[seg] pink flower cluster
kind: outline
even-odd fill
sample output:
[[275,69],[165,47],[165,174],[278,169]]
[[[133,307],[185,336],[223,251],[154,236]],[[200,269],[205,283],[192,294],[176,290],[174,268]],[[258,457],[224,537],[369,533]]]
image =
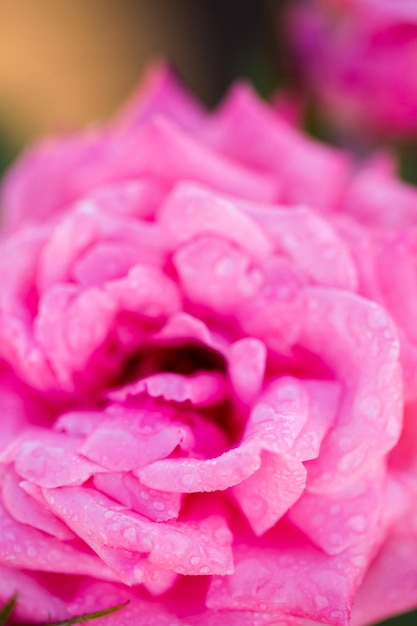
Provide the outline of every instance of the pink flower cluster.
[[216,112],[207,113],[187,95],[165,69],[158,66],[114,122],[78,135],[47,140],[27,153],[11,170],[3,185],[3,230],[0,241],[0,602],[19,590],[17,618],[28,621],[57,620],[131,600],[125,611],[102,619],[103,626],[313,626],[358,626],[417,605],[417,191],[397,180],[390,156],[377,155],[359,168],[346,154],[311,140],[243,84],[234,86]]
[[386,135],[417,136],[417,1],[413,0],[299,0],[290,4],[289,19],[290,40],[302,75],[328,116],[349,131]]

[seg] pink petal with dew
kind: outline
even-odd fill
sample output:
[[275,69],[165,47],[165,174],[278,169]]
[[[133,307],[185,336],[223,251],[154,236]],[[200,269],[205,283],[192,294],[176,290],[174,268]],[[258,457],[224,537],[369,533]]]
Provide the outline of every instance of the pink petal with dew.
[[57,284],[46,292],[39,302],[39,311],[34,323],[34,337],[44,351],[57,377],[60,386],[64,389],[70,391],[74,388],[74,373],[82,371],[94,353],[103,343],[107,337],[117,311],[117,306],[114,300],[103,290],[95,287],[82,289],[72,284]]
[[129,509],[155,522],[164,522],[178,517],[181,508],[182,498],[181,494],[165,492],[151,489],[140,483],[139,479],[131,474],[127,473],[109,473],[107,474],[97,474],[94,476],[93,483],[98,490],[112,498]]
[[416,291],[416,279],[413,265],[415,233],[409,228],[405,234],[394,230],[384,234],[374,232],[348,218],[337,218],[336,227],[348,245],[358,271],[359,293],[380,304],[394,316],[399,324],[397,330],[401,344],[400,356],[403,369],[404,397],[406,401],[415,401],[417,393],[417,348],[412,341],[415,335],[413,319],[414,300],[413,295]]
[[283,378],[275,380],[255,406],[251,414],[242,440],[238,446],[227,451],[219,456],[205,460],[190,458],[165,459],[143,467],[135,473],[143,483],[152,488],[177,493],[191,493],[224,490],[245,480],[261,467],[262,450],[267,450],[278,455],[286,454],[303,427],[308,417],[308,399],[303,388],[296,379]]
[[[69,281],[71,268],[75,260],[100,237],[101,229],[97,213],[92,206],[85,203],[79,205],[55,224],[51,234],[42,250],[36,283],[41,294],[54,284]],[[90,207],[89,212],[86,207]]]
[[223,376],[219,373],[201,371],[196,374],[187,376],[170,372],[164,372],[152,375],[110,392],[106,395],[112,402],[124,402],[130,398],[134,398],[146,394],[153,398],[161,397],[165,400],[179,403],[190,402],[196,407],[216,404],[225,400],[227,395],[226,382]]
[[[158,268],[136,265],[131,269],[126,277],[108,282],[103,289],[96,287],[81,288],[73,284],[58,284],[47,291],[41,300],[34,328],[35,337],[44,350],[56,373],[60,386],[65,389],[71,391],[75,385],[74,376],[84,371],[90,359],[101,349],[103,353],[101,357],[103,367],[108,362],[110,368],[115,357],[108,358],[105,353],[105,343],[113,326],[116,314],[125,311],[131,312],[142,320],[163,318],[177,311],[180,306],[180,297],[174,283]],[[94,370],[90,376],[83,375],[84,383],[94,382]]]
[[146,243],[142,241],[131,242],[124,240],[113,242],[101,242],[96,244],[78,259],[75,263],[71,274],[73,279],[78,283],[85,286],[101,285],[109,281],[123,278],[131,268],[140,263],[151,265],[162,265],[165,256],[162,250],[153,245],[151,228],[142,233],[140,239],[147,239]]
[[89,545],[99,557],[113,573],[117,581],[129,586],[135,586],[142,583],[151,594],[158,595],[164,593],[172,587],[178,575],[174,572],[156,566],[149,562],[146,557],[134,551],[103,545],[102,541],[97,541],[90,539]]
[[306,423],[295,441],[291,451],[291,456],[302,461],[308,461],[316,458],[319,456],[321,444],[327,434],[336,422],[342,393],[341,385],[337,381],[313,380],[303,380],[303,385],[309,396],[309,415]]
[[[294,436],[299,428],[299,418],[295,417],[289,429],[295,429],[291,434],[294,443],[287,455],[279,456],[265,450],[262,454],[261,466],[253,475],[231,489],[233,494],[255,534],[259,536],[274,526],[279,519],[297,502],[304,492],[307,480],[307,473],[302,461],[317,457],[319,453],[321,442],[334,423],[340,392],[339,384],[328,381],[316,381],[308,380],[300,383],[308,395],[308,418],[298,435]],[[279,434],[285,442],[285,430]]]
[[23,488],[19,485],[21,481],[12,468],[9,466],[3,475],[2,482],[2,502],[7,512],[17,521],[42,531],[62,541],[76,538],[71,530],[66,526],[62,522],[46,509]]
[[381,304],[385,304],[387,309],[397,323],[405,332],[406,336],[413,344],[417,344],[417,332],[415,328],[415,320],[417,313],[417,280],[415,259],[417,251],[417,230],[409,226],[406,231],[394,232],[375,238],[375,264],[382,296]]
[[243,211],[262,227],[267,234],[274,247],[274,251],[279,254],[285,254],[291,261],[313,283],[324,286],[330,286],[355,291],[357,287],[357,272],[348,248],[331,224],[318,214],[306,207],[296,207],[289,209],[279,206],[260,206],[254,203],[240,202]]
[[[97,284],[99,275],[104,279],[100,282],[121,277],[134,265],[141,263],[148,265],[162,265],[166,255],[165,250],[167,246],[158,228],[153,224],[106,212],[92,200],[85,199],[74,206],[70,212],[57,222],[42,251],[36,283],[41,293],[57,283],[76,280],[82,284]],[[103,248],[112,256],[105,260],[104,267],[94,268],[94,259],[100,254],[95,250]],[[126,259],[123,253],[116,254],[111,251],[118,250],[118,246],[123,246],[126,251]]]
[[[306,282],[305,278],[293,265],[288,259],[275,257],[265,262],[260,272],[262,279],[258,281],[257,289],[252,291],[245,300],[241,301],[236,309],[236,316],[244,332],[262,339],[269,348],[277,351],[286,353],[290,350],[299,332],[299,328],[302,318],[302,306],[301,291]],[[253,275],[257,270],[252,270]]]
[[14,593],[18,593],[16,608],[14,614],[14,618],[20,621],[28,621],[32,620],[35,614],[40,621],[56,621],[66,619],[70,617],[67,607],[67,603],[46,589],[42,581],[37,579],[36,574],[30,574],[7,567],[0,566],[0,605],[3,606],[8,602]]
[[185,183],[179,183],[167,198],[159,211],[158,220],[166,239],[174,250],[180,245],[203,234],[210,234],[217,235],[231,241],[256,256],[266,255],[272,253],[272,246],[267,236],[251,217],[246,215],[235,206],[232,199],[228,200],[195,184]]
[[32,429],[27,431],[7,448],[1,455],[0,462],[5,463],[14,462],[15,470],[20,477],[41,487],[55,487],[72,484],[83,484],[93,473],[103,471],[101,467],[78,454],[77,449],[82,441],[81,439],[44,429]]
[[260,272],[251,267],[251,261],[248,254],[223,238],[206,234],[181,246],[173,256],[174,265],[179,275],[180,283],[186,295],[193,303],[204,306],[221,315],[230,315],[235,312],[243,301],[250,296],[256,293],[263,278]]
[[96,557],[61,541],[25,524],[21,524],[8,515],[0,503],[0,565],[20,569],[89,576],[106,580],[114,580],[114,577],[108,568]]
[[122,409],[114,419],[106,420],[91,433],[78,447],[78,452],[109,472],[130,471],[143,467],[160,459],[170,455],[178,446],[186,450],[193,446],[194,439],[191,429],[181,422],[170,422],[169,415],[165,418],[161,413],[153,412],[127,411]]
[[386,473],[383,467],[378,467],[368,470],[367,474],[339,492],[328,494],[317,494],[306,492],[295,504],[289,513],[289,519],[309,537],[314,543],[328,554],[338,554],[354,545],[368,541],[373,544],[378,533],[383,511],[386,486]]
[[252,404],[260,393],[263,386],[265,373],[267,354],[267,350],[263,342],[255,338],[248,337],[237,341],[231,345],[228,357],[228,368],[231,386],[238,399],[248,405]]
[[[2,292],[0,300],[0,355],[13,365],[20,376],[36,387],[53,386],[54,378],[47,361],[32,336],[32,319],[36,312],[38,295],[35,286],[36,275],[40,253],[48,234],[48,229],[42,228],[28,228],[16,235],[3,240],[0,244],[0,278],[2,286]],[[12,266],[14,271],[9,271]]]
[[179,575],[174,572],[165,569],[154,565],[145,558],[137,567],[135,574],[140,578],[140,582],[149,593],[153,596],[158,596],[166,593],[171,590],[177,580]]
[[131,131],[157,114],[161,115],[174,121],[186,130],[193,132],[201,126],[207,114],[203,108],[182,85],[180,80],[176,76],[175,71],[164,61],[154,63],[149,66],[137,90],[116,117],[115,126],[124,128]]
[[231,573],[233,569],[232,553],[230,547],[232,536],[221,516],[208,518],[199,523],[153,522],[118,505],[112,500],[90,488],[67,487],[53,490],[43,490],[45,498],[52,511],[66,523],[80,537],[90,546],[101,545],[124,552],[137,553],[141,559],[147,553],[150,562],[158,566],[181,574],[194,575],[218,574],[223,575]]
[[414,503],[388,536],[370,567],[356,597],[352,615],[352,626],[360,626],[365,623],[374,623],[416,608],[417,566],[417,511]]
[[307,473],[303,464],[299,461],[290,457],[280,456],[263,450],[260,468],[244,481],[232,487],[233,494],[255,534],[259,536],[274,526],[277,522],[300,497],[305,488],[307,480]]
[[[233,87],[219,109],[208,124],[203,137],[220,151],[254,169],[274,175],[284,187],[280,200],[290,204],[304,203],[321,210],[333,209],[337,207],[346,186],[351,167],[349,158],[346,154],[307,138],[284,119],[280,117],[258,98],[248,85],[242,84]],[[252,199],[247,194],[246,199]]]
[[90,435],[97,427],[101,426],[107,415],[101,411],[84,411],[72,411],[61,414],[53,424],[53,430],[59,432],[64,432],[72,436],[81,437]]
[[272,614],[267,612],[249,612],[236,610],[224,611],[218,611],[208,610],[204,613],[187,617],[187,626],[223,626],[226,624],[229,626],[306,626],[303,620],[290,616],[286,616],[279,613]]
[[308,288],[303,292],[304,312],[299,344],[310,351],[317,354],[334,370],[336,377],[344,386],[344,390],[338,420],[322,444],[319,458],[308,463],[309,489],[318,493],[337,491],[350,484],[394,446],[398,440],[402,424],[402,388],[401,373],[398,360],[398,341],[394,327],[384,311],[375,304],[350,293],[330,289]]
[[130,311],[142,318],[154,319],[165,318],[177,312],[181,307],[181,297],[175,283],[159,268],[143,265],[135,265],[129,272],[126,277],[106,283],[105,290],[117,304],[120,310]]
[[207,599],[207,607],[216,610],[231,610],[270,613],[310,619],[333,626],[348,626],[350,611],[355,593],[367,564],[369,555],[364,555],[360,548],[351,549],[337,556],[329,556],[312,545],[307,539],[283,525],[272,540],[272,545],[262,539],[252,545],[236,545],[234,549],[235,571],[232,576],[212,578]]

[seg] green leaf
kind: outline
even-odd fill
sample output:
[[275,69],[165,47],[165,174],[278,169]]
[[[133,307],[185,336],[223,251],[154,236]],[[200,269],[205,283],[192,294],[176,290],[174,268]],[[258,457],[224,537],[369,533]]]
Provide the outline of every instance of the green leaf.
[[14,610],[16,604],[17,598],[17,593],[15,593],[11,598],[8,603],[4,606],[0,613],[0,626],[6,626],[6,625]]
[[[42,626],[71,626],[103,617],[116,612],[126,607],[129,603],[129,601],[125,602],[125,603],[92,613],[84,614],[62,621],[54,623],[47,623]],[[14,610],[17,599],[17,592],[3,608],[0,613],[0,626],[7,626],[8,621]],[[16,626],[23,626],[25,625],[19,624]]]
[[125,602],[125,603],[99,611],[87,614],[80,615],[67,620],[62,621],[51,624],[46,624],[43,626],[71,626],[91,620],[97,619],[104,616],[114,613],[126,607],[129,603],[129,601]]

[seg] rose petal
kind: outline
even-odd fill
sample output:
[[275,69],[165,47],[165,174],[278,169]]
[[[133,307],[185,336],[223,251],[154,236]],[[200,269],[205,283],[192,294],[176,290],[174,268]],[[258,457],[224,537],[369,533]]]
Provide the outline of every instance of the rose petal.
[[301,462],[289,457],[279,456],[265,450],[262,454],[261,466],[257,471],[244,481],[233,487],[233,494],[255,534],[259,536],[274,526],[277,522],[300,497],[305,488],[307,480],[307,471]]
[[175,313],[180,309],[181,301],[177,286],[164,272],[153,266],[137,265],[130,269],[126,277],[106,283],[106,292],[114,299],[121,310],[130,311],[144,318],[164,318]]
[[136,178],[125,181],[118,181],[115,183],[104,183],[91,191],[86,195],[87,206],[95,205],[102,216],[104,212],[126,217],[132,217],[145,220],[153,218],[166,193],[166,187],[154,180]]
[[272,247],[270,241],[251,217],[246,215],[233,205],[233,201],[220,198],[214,193],[194,184],[180,183],[167,198],[160,209],[158,217],[165,237],[174,250],[180,245],[203,234],[213,234],[230,240],[255,255],[265,255],[272,252]]
[[268,206],[264,208],[254,203],[240,202],[244,212],[260,225],[273,243],[276,252],[287,255],[295,266],[301,268],[303,272],[313,283],[342,288],[355,291],[357,287],[357,271],[347,248],[341,238],[324,218],[306,207],[296,207],[289,209],[279,206]]
[[334,369],[338,379],[344,384],[344,394],[337,422],[322,444],[319,458],[309,462],[309,489],[318,493],[340,489],[350,484],[378,459],[394,446],[399,437],[402,419],[402,399],[401,376],[398,360],[398,342],[395,331],[389,318],[377,305],[346,292],[309,288],[304,291],[305,309],[300,344],[325,359]]
[[73,575],[81,575],[110,580],[114,580],[114,577],[106,566],[94,556],[77,549],[36,529],[16,521],[7,514],[0,502],[0,564],[14,568],[60,573],[69,573]]
[[414,609],[416,605],[415,591],[417,582],[417,530],[415,505],[407,511],[401,521],[388,537],[369,569],[357,595],[352,614],[352,626],[358,626],[365,623],[378,622],[392,616]]
[[201,105],[182,87],[181,82],[177,79],[173,70],[166,62],[156,62],[149,67],[137,90],[116,118],[116,126],[132,130],[156,114],[161,114],[177,123],[186,130],[195,131],[201,126],[205,118],[206,114]]
[[80,439],[44,429],[34,429],[26,432],[2,453],[0,462],[7,463],[14,462],[16,472],[21,477],[39,486],[52,487],[71,484],[81,484],[96,472],[103,471],[101,467],[77,454],[77,448],[80,444]]
[[217,457],[206,460],[187,458],[179,458],[165,459],[143,467],[134,472],[144,484],[152,488],[175,493],[189,493],[224,490],[241,482],[253,474],[261,467],[262,450],[268,450],[276,454],[286,454],[304,425],[308,415],[308,400],[302,387],[294,378],[281,378],[274,382],[256,405],[250,416],[241,444]]
[[261,102],[247,84],[239,84],[232,89],[209,125],[205,136],[210,143],[226,154],[257,170],[268,172],[275,175],[284,185],[283,200],[291,204],[305,203],[321,210],[334,208],[338,203],[350,173],[350,163],[346,154],[304,137],[300,132]]
[[213,577],[207,597],[207,605],[210,609],[223,610],[261,611],[272,614],[280,613],[307,618],[335,626],[348,626],[353,597],[362,576],[366,562],[359,548],[355,551],[347,551],[337,556],[328,556],[304,539],[281,526],[279,538],[273,547],[262,543],[258,545],[239,545],[234,548],[235,572],[231,577]]
[[267,351],[263,342],[255,338],[249,337],[236,341],[231,345],[228,359],[229,363],[229,374],[232,387],[238,398],[246,404],[249,404],[254,401],[261,391],[264,379],[267,355]]
[[57,376],[60,386],[66,390],[71,391],[74,387],[73,375],[84,368],[93,354],[104,343],[117,311],[115,302],[102,289],[94,287],[87,289],[81,290],[72,284],[58,284],[48,290],[42,298],[39,305],[39,311],[34,324],[34,335],[36,340],[43,349]]
[[7,512],[17,521],[47,533],[60,540],[66,540],[76,538],[71,530],[46,509],[39,504],[36,500],[29,495],[27,491],[21,488],[20,484],[20,480],[14,471],[9,467],[2,479],[2,502]]
[[329,494],[316,494],[306,492],[294,505],[289,513],[289,519],[297,525],[311,540],[328,554],[337,554],[359,543],[368,541],[372,544],[377,537],[384,504],[386,477],[385,472],[382,467],[377,467],[372,471],[368,471],[365,477],[360,478],[348,487],[338,492]]
[[188,298],[194,303],[205,306],[221,315],[231,315],[246,298],[256,292],[262,277],[259,271],[251,270],[249,257],[244,251],[237,248],[225,239],[211,235],[202,235],[197,239],[181,246],[174,255],[173,260],[183,288]]
[[151,563],[178,573],[192,575],[221,574],[229,574],[233,569],[232,557],[230,547],[232,537],[221,517],[209,518],[199,524],[164,522],[155,523],[116,504],[111,500],[87,487],[66,487],[58,489],[43,490],[45,498],[53,512],[64,521],[72,530],[95,550],[100,546],[110,547],[122,552],[137,553],[139,558],[148,553]]
[[272,177],[265,174],[255,172],[230,160],[197,140],[163,117],[156,117],[139,128],[137,133],[127,133],[119,143],[124,145],[123,154],[119,150],[114,152],[106,165],[112,176],[126,177],[147,175],[151,178],[155,177],[171,186],[184,179],[204,184],[211,188],[238,196],[261,201],[273,201],[277,194],[276,185]]
[[70,618],[67,608],[67,603],[45,588],[43,581],[39,580],[31,573],[30,575],[24,572],[6,567],[0,566],[0,605],[3,606],[9,601],[13,594],[18,593],[16,607],[13,616],[20,621],[27,621],[32,620],[35,614],[40,621],[56,621]]
[[193,444],[193,436],[191,430],[184,424],[178,422],[171,423],[162,413],[150,412],[130,411],[121,409],[114,420],[104,420],[77,448],[78,452],[88,459],[111,472],[129,471],[143,467],[157,460],[168,456],[178,446],[186,449]]
[[189,401],[195,406],[206,406],[219,403],[226,398],[226,387],[224,377],[216,373],[202,371],[194,375],[186,376],[170,372],[165,372],[149,376],[114,391],[110,391],[107,395],[110,400],[116,402],[124,402],[128,399],[146,394],[154,398],[162,397],[167,401],[182,403]]
[[135,477],[127,473],[110,473],[106,474],[96,474],[93,481],[98,490],[124,505],[128,508],[142,515],[155,522],[162,522],[177,518],[181,507],[182,496],[179,494],[170,493],[151,489],[144,485]]

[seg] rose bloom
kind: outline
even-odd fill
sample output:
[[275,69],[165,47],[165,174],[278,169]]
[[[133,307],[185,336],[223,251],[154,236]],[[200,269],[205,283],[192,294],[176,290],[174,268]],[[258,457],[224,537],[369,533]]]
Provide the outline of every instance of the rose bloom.
[[275,108],[263,103],[244,83],[234,87],[216,111],[210,114],[185,93],[165,67],[157,66],[115,121],[82,134],[46,140],[26,153],[7,175],[3,187],[3,229],[0,241],[0,402],[0,602],[19,590],[16,619],[37,622],[62,619],[129,601],[120,613],[97,620],[105,626],[254,626],[362,625],[417,605],[417,191],[397,180],[390,155],[377,155],[360,167],[346,154],[309,139]]
[[359,128],[363,133],[372,134],[404,136],[417,135],[417,0],[296,0],[289,8],[289,39],[302,78],[309,87],[328,117],[345,129],[352,132]]

